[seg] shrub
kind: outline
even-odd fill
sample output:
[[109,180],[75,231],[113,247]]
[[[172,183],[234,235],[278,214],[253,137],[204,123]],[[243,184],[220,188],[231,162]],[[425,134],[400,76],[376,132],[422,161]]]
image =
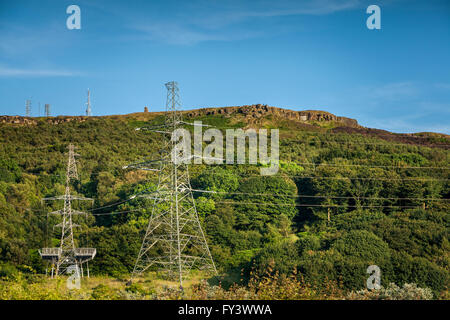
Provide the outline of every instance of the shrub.
[[91,295],[93,299],[98,300],[103,300],[116,299],[118,298],[116,290],[113,289],[103,284],[100,284],[94,288]]
[[274,271],[277,271],[281,274],[288,274],[297,267],[298,262],[298,258],[297,249],[294,243],[288,242],[283,242],[277,243],[270,244],[258,253],[253,260],[253,264],[259,274],[264,274],[270,266]]
[[13,265],[6,263],[2,263],[4,264],[0,264],[0,278],[4,278],[11,279],[15,277],[18,273],[18,271]]

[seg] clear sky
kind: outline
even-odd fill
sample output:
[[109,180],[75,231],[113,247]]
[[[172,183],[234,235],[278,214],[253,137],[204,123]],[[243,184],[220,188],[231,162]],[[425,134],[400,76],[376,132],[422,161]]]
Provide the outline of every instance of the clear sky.
[[[148,105],[151,112],[163,110],[165,103],[165,82],[174,80],[179,82],[183,109],[244,105],[258,103],[297,110],[318,109],[357,119],[362,125],[399,132],[435,131],[450,134],[450,1],[370,0],[247,1],[233,0],[96,1],[92,0],[0,0],[0,114],[25,115],[25,99],[32,99],[32,116],[38,116],[40,103],[42,116],[45,102],[51,104],[51,115],[80,115],[85,113],[86,89],[91,88],[92,115],[122,114],[141,111]],[[366,9],[372,3],[381,7],[381,30],[369,30],[366,26]],[[81,8],[81,30],[68,30],[66,8],[73,3]]]

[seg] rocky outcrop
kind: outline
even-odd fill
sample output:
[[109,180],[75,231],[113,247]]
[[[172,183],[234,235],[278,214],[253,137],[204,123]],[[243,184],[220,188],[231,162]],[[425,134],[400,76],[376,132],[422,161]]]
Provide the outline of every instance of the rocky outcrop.
[[54,117],[38,118],[34,118],[18,116],[0,116],[0,124],[4,124],[27,125],[37,125],[39,121],[43,121],[48,123],[57,125],[57,124],[70,122],[73,121],[82,122],[86,121],[87,117],[83,116],[62,116]]
[[334,121],[339,122],[346,126],[355,127],[359,127],[358,122],[354,119],[344,117],[340,117],[325,111],[308,110],[302,111],[296,111],[258,104],[254,105],[248,105],[237,107],[209,108],[205,108],[187,111],[184,113],[189,117],[195,117],[209,115],[221,115],[230,116],[234,114],[239,114],[245,117],[250,123],[255,122],[251,119],[257,119],[271,115],[272,117],[281,118],[298,121]]
[[[212,108],[206,108],[184,111],[184,115],[193,118],[201,116],[216,115],[223,115],[229,117],[236,115],[241,115],[246,123],[251,124],[258,124],[266,117],[271,117],[274,119],[284,119],[303,122],[321,121],[319,122],[333,121],[348,127],[360,127],[355,119],[340,117],[325,111],[310,110],[300,111],[296,111],[269,106],[267,105],[257,104],[255,105],[248,105],[232,107]],[[17,116],[0,116],[0,123],[14,124],[19,125],[35,125],[42,121],[55,125],[72,121],[82,122],[86,121],[88,117],[84,116],[65,116],[33,118]],[[129,114],[131,115],[115,116],[113,117],[117,118],[130,116],[133,117],[137,114]],[[145,112],[140,114],[150,115],[158,113],[150,113],[147,108]],[[89,117],[92,119],[97,117]]]
[[0,116],[0,123],[7,124],[27,125],[36,125],[37,123],[37,121],[35,119],[18,116]]

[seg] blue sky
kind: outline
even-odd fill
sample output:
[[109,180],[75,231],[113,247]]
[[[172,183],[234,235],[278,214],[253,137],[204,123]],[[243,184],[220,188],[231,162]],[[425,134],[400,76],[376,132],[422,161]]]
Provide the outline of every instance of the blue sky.
[[[32,99],[32,116],[38,116],[38,102],[43,116],[44,103],[50,103],[52,115],[84,115],[87,88],[91,89],[92,110],[94,115],[121,114],[142,111],[145,105],[152,111],[163,110],[165,103],[165,82],[175,80],[179,82],[183,109],[244,105],[260,103],[295,110],[318,109],[357,119],[362,125],[399,132],[435,131],[450,134],[450,1],[365,0],[251,1],[240,0],[126,1],[0,0],[0,114],[25,115],[25,99]],[[375,3],[381,7],[381,30],[369,30],[366,26],[366,7]],[[66,25],[66,7],[76,3],[81,9],[81,30],[67,30]]]

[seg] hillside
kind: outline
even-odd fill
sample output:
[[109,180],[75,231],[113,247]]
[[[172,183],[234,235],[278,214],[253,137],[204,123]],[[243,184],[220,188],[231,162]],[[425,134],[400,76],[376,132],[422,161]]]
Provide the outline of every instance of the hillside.
[[[330,129],[332,133],[356,133],[376,137],[384,140],[391,141],[448,148],[449,135],[439,133],[425,132],[410,134],[394,134],[385,130],[369,128],[364,127],[358,124],[357,120],[345,117],[335,115],[325,111],[312,110],[296,111],[259,104],[234,107],[210,108],[204,108],[192,110],[182,111],[184,117],[191,119],[197,119],[209,116],[225,118],[231,123],[238,124],[245,128],[252,127],[268,127],[275,126],[281,122],[283,124],[282,128],[291,128],[315,131],[317,128]],[[43,122],[56,125],[73,121],[80,122],[85,122],[88,118],[84,116],[31,117],[16,116],[0,116],[0,124],[6,124],[20,126],[22,125],[33,126]],[[97,119],[102,118],[120,120],[150,121],[163,114],[160,112],[139,112],[130,114],[92,117],[89,119]]]
[[[448,297],[450,246],[448,240],[450,217],[449,151],[450,136],[434,133],[398,134],[360,126],[357,120],[333,115],[324,111],[294,111],[261,105],[252,106],[196,109],[183,112],[186,121],[200,120],[216,128],[280,128],[280,172],[275,176],[264,177],[259,175],[259,165],[194,165],[190,168],[192,188],[219,192],[215,194],[195,193],[199,215],[223,284],[249,280],[251,270],[259,274],[278,271],[281,275],[290,275],[293,271],[317,291],[323,290],[325,281],[330,281],[345,292],[365,288],[367,266],[375,264],[382,269],[382,285],[412,283],[432,289],[435,297]],[[136,127],[161,123],[164,114],[143,112],[134,114],[97,117],[65,116],[48,118],[0,117],[0,277],[13,277],[19,272],[26,274],[45,274],[45,267],[37,252],[38,248],[58,244],[57,217],[47,217],[47,212],[59,209],[58,204],[42,205],[40,198],[64,194],[67,144],[72,143],[77,146],[80,180],[73,185],[74,193],[95,199],[93,208],[79,203],[77,208],[90,212],[88,218],[77,218],[77,245],[97,247],[97,255],[91,265],[92,274],[126,278],[133,267],[150,212],[151,201],[142,198],[129,201],[130,196],[146,188],[154,188],[157,178],[156,173],[121,169],[125,165],[155,155],[162,136],[156,133],[136,131]]]

